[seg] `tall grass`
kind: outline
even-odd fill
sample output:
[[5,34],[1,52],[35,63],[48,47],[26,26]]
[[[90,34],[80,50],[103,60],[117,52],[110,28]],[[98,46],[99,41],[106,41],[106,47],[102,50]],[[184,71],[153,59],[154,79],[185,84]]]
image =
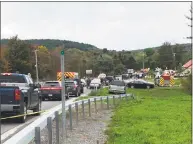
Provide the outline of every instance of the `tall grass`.
[[182,87],[188,94],[192,94],[192,74],[190,74],[186,79],[182,79],[181,81]]

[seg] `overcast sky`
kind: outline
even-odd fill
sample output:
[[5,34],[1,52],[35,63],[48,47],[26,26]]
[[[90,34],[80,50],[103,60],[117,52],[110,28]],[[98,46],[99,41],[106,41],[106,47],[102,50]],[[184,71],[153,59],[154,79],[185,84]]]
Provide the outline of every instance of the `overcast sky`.
[[185,2],[141,2],[143,3],[137,2],[97,2],[98,3],[80,2],[77,3],[73,2],[69,3],[65,2],[23,2],[1,2],[1,38],[9,38],[17,34],[20,39],[54,39],[69,40],[92,44],[100,48],[104,48],[118,50],[126,50],[147,48],[161,45],[163,42],[168,41],[172,43],[186,43],[191,41],[183,38],[191,35],[190,27],[187,26],[187,23],[191,24],[183,15],[190,15],[189,11],[191,3]]

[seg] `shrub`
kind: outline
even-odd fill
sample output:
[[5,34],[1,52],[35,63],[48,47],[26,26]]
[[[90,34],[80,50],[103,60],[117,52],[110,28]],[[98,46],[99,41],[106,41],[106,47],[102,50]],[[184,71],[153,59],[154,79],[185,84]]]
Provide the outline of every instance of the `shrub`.
[[192,74],[190,74],[186,79],[182,79],[181,83],[183,88],[187,93],[192,94]]

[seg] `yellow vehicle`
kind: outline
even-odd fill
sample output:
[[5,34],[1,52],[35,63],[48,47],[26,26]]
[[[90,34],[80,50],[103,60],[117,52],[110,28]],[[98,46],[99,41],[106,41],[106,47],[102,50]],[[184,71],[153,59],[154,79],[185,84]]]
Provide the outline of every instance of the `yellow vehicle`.
[[[69,79],[73,79],[78,78],[78,73],[76,72],[64,72],[64,77]],[[62,80],[62,72],[57,72],[57,80],[60,81]]]

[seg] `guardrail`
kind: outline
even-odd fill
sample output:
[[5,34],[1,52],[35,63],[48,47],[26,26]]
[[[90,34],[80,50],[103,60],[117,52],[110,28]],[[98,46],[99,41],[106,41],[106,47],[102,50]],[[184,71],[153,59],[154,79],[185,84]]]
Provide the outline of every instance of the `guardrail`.
[[[2,144],[26,144],[30,142],[35,138],[36,143],[39,144],[40,142],[40,131],[46,127],[51,128],[50,126],[51,122],[54,118],[57,118],[57,114],[58,115],[62,113],[62,104],[61,104],[56,107],[50,112],[42,116],[29,125],[27,126],[19,132],[9,139]],[[122,97],[126,97],[127,100],[129,96],[134,98],[134,95],[132,94],[125,94],[123,95],[104,96],[102,96],[94,97],[89,99],[81,100],[71,103],[66,102],[66,110],[76,107],[80,105],[82,105],[83,110],[82,111],[84,116],[84,104],[85,104],[89,103],[90,106],[90,101],[91,102],[95,102],[95,106],[96,105],[96,101],[100,101],[105,100],[107,101],[107,110],[109,107],[109,99],[113,99],[113,104],[115,104],[115,99],[118,98],[122,99]]]

